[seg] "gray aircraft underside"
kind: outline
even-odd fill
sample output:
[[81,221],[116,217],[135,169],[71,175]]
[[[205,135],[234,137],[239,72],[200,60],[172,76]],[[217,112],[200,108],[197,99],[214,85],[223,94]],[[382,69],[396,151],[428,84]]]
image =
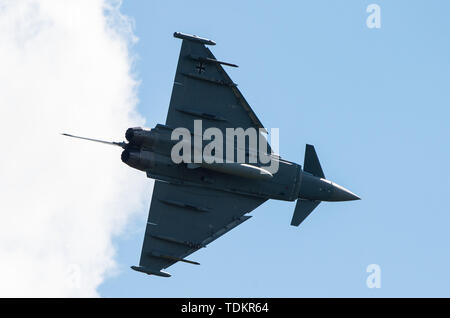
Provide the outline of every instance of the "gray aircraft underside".
[[[171,133],[178,127],[186,128],[194,135],[194,120],[202,120],[202,133],[209,128],[218,128],[225,136],[227,128],[255,128],[258,132],[265,129],[241,93],[224,70],[223,66],[238,67],[233,64],[217,60],[206,45],[216,45],[212,40],[175,32],[174,37],[182,39],[182,43],[166,123],[149,130],[138,128],[129,128],[126,133],[127,142],[110,142],[64,134],[68,136],[115,145],[124,148],[121,157],[122,161],[133,168],[144,171],[149,178],[155,179],[154,187],[139,265],[131,268],[147,274],[167,277],[171,276],[164,269],[179,261],[192,264],[199,264],[187,257],[250,218],[247,214],[269,199],[297,201],[291,224],[297,226],[308,216],[321,201],[346,201],[360,199],[355,194],[332,182],[326,180],[313,145],[306,145],[303,169],[296,163],[284,160],[271,152],[270,144],[265,144],[271,160],[276,161],[278,169],[273,173],[267,172],[260,161],[245,163],[209,163],[191,164],[183,162],[176,164],[171,157],[171,149],[178,140],[171,140]],[[261,150],[250,149],[245,145],[246,160],[250,159],[248,152]],[[202,141],[202,148],[208,142]]]

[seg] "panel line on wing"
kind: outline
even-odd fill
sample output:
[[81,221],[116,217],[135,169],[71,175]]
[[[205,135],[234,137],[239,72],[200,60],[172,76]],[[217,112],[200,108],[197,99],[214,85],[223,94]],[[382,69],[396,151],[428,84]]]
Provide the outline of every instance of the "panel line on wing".
[[231,82],[233,81],[225,81],[212,78],[209,78],[202,76],[197,75],[192,73],[182,72],[180,73],[183,75],[189,77],[193,79],[200,80],[208,82],[219,85],[232,87],[236,87],[237,85],[238,84]]
[[178,257],[170,255],[166,255],[156,251],[151,251],[147,253],[148,256],[153,257],[171,260],[184,262],[187,263],[196,265],[200,265],[200,263],[190,260],[183,258]]
[[202,242],[202,245],[206,245],[205,246],[219,237],[230,231],[232,229],[244,222],[252,217],[253,216],[243,216],[239,218],[237,218],[227,225],[211,235]]
[[171,237],[153,234],[149,234],[149,236],[153,237],[153,238],[165,241],[171,243],[173,243],[187,246],[191,248],[195,248],[197,249],[201,248],[206,247],[205,244],[201,243],[197,243],[189,241],[185,241],[177,239]]
[[200,212],[209,212],[213,209],[206,207],[200,206],[182,202],[173,200],[165,199],[159,199],[159,201],[167,205],[170,205],[185,209],[192,210]]
[[224,118],[210,113],[200,112],[189,109],[183,108],[176,108],[177,111],[182,113],[190,115],[195,117],[199,117],[205,119],[217,121],[226,121],[228,120]]

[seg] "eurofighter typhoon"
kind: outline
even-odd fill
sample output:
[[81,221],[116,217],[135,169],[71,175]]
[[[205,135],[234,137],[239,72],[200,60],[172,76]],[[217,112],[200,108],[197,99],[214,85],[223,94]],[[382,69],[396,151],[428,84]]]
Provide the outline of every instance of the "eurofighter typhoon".
[[145,172],[147,177],[155,179],[153,192],[139,265],[130,268],[146,274],[167,277],[172,276],[163,270],[177,262],[200,265],[186,257],[210,243],[250,218],[247,214],[269,199],[289,201],[297,201],[291,222],[296,227],[323,201],[342,201],[359,200],[358,196],[341,186],[326,179],[314,147],[306,144],[303,166],[283,159],[273,151],[267,140],[266,130],[235,84],[225,72],[224,67],[237,67],[237,65],[216,59],[207,46],[216,45],[212,40],[176,32],[173,37],[181,39],[182,43],[166,122],[150,130],[139,128],[129,128],[125,135],[127,142],[110,142],[64,134],[67,136],[110,144],[124,148],[120,159],[131,167]]

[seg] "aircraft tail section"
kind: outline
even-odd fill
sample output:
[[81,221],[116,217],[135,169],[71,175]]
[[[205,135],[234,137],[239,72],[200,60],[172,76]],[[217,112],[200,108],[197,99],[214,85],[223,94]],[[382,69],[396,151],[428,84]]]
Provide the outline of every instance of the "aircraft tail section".
[[[306,145],[303,171],[311,174],[316,177],[326,179],[324,174],[319,160],[317,154],[313,145],[308,144]],[[322,201],[316,200],[298,199],[296,205],[293,216],[291,222],[291,226],[299,226],[311,213],[320,203]]]

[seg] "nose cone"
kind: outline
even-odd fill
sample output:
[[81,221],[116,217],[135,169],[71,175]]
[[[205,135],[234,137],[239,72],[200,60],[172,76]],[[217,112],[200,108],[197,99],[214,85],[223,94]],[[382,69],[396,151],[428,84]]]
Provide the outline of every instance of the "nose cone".
[[358,196],[350,191],[339,185],[323,178],[316,177],[306,172],[302,176],[302,180],[299,193],[299,197],[303,199],[311,200],[316,201],[342,201],[361,200]]
[[345,201],[360,200],[360,198],[355,194],[343,187],[335,183],[332,183],[333,189],[330,202],[331,201]]

